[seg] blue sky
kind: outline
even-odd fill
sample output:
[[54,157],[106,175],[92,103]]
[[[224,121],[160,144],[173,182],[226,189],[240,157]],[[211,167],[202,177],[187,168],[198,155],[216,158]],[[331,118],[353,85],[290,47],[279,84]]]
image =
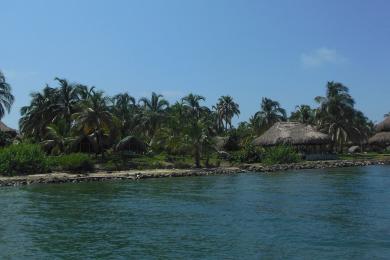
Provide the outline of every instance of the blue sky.
[[213,105],[220,95],[232,95],[240,105],[242,114],[236,121],[246,120],[259,109],[260,100],[264,96],[277,100],[290,112],[299,104],[314,104],[313,97],[324,94],[326,82],[332,80],[341,82],[348,86],[359,108],[374,121],[382,120],[384,114],[390,111],[390,50],[390,20],[388,16],[390,2],[385,0],[325,0],[268,1],[252,0],[171,0],[105,1],[91,0],[35,1],[0,0],[1,16],[0,67],[12,86],[16,101],[11,113],[3,119],[9,126],[17,127],[20,107],[29,103],[29,92],[40,90],[47,83],[55,87],[54,77],[64,77],[71,81],[95,86],[109,94],[128,91],[134,97],[149,96],[152,90],[164,94],[167,99],[174,101],[191,92],[207,96],[207,105]]

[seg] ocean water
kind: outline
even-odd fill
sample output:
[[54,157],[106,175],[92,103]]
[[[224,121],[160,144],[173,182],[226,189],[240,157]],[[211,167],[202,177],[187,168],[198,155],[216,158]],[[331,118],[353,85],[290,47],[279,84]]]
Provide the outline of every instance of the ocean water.
[[229,176],[188,177],[93,183],[39,185],[0,188],[0,259],[264,259],[390,259],[390,166],[372,166],[358,168],[293,171],[269,174],[251,173]]

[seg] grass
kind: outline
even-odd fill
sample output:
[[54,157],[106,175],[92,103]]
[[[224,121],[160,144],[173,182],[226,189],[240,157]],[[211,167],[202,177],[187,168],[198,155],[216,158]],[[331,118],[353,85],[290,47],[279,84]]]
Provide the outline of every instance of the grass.
[[366,153],[348,154],[343,154],[338,156],[340,160],[390,160],[390,153],[381,153],[370,152]]

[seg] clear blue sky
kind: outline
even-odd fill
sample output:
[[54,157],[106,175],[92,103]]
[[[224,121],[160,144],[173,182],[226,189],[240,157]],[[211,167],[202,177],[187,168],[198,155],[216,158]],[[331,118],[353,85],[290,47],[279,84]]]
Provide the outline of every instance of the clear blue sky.
[[220,95],[232,95],[240,105],[242,114],[238,120],[246,120],[256,111],[263,96],[278,100],[290,112],[297,105],[304,103],[314,105],[313,97],[324,94],[326,82],[331,80],[340,81],[349,87],[358,107],[374,121],[380,121],[386,112],[390,112],[390,21],[389,17],[390,1],[384,0],[322,0],[271,1],[229,0],[186,0],[90,1],[68,0],[58,1],[0,0],[1,33],[0,48],[0,67],[12,85],[16,100],[12,113],[3,119],[10,126],[17,127],[20,107],[29,103],[29,92],[41,90],[46,82],[54,86],[53,78],[57,76],[103,89],[108,95],[126,91],[136,97],[149,96],[151,91],[162,92],[171,102],[190,92],[207,96],[207,105],[213,105]]

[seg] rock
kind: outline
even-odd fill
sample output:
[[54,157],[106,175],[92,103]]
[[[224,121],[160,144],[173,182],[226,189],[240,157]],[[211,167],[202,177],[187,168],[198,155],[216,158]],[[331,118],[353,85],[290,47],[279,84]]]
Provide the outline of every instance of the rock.
[[348,148],[348,153],[352,154],[356,153],[361,152],[361,150],[359,146],[352,146]]

